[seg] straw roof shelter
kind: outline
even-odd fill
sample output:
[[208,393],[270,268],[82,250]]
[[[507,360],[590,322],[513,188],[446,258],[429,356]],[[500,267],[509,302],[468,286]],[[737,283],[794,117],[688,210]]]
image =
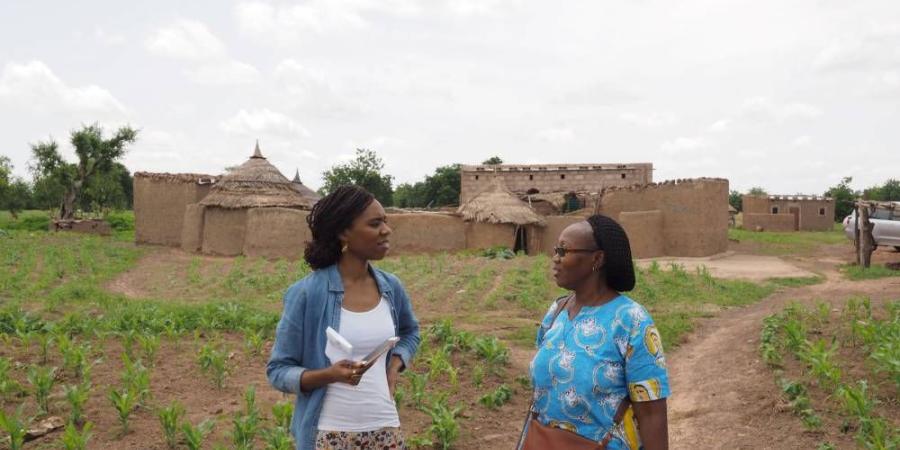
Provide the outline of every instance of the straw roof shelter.
[[299,170],[297,169],[294,177],[292,181],[292,185],[295,190],[302,196],[311,202],[312,206],[321,199],[321,196],[315,191],[308,187],[302,183],[299,177]]
[[495,178],[488,189],[478,194],[459,207],[457,213],[466,221],[481,222],[495,224],[505,223],[519,225],[544,225],[544,220],[532,208],[503,186],[499,178]]
[[291,182],[263,157],[257,141],[254,153],[247,161],[219,179],[210,192],[199,204],[205,207],[217,207],[227,209],[238,209],[264,207],[280,207],[300,209],[310,209],[313,203],[310,199],[300,194]]

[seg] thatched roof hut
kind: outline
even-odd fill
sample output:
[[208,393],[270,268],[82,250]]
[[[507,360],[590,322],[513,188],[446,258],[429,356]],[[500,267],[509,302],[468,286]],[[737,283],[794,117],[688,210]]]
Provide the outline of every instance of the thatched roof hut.
[[504,223],[519,225],[544,225],[544,220],[536,212],[514,194],[504,187],[499,179],[495,178],[491,186],[486,190],[480,193],[459,207],[457,212],[466,221],[482,222],[495,224]]
[[299,177],[299,170],[297,169],[294,177],[292,181],[292,185],[295,190],[302,196],[309,200],[313,204],[319,201],[321,197],[317,192],[306,186],[302,183]]
[[207,196],[199,204],[206,207],[217,207],[225,209],[237,209],[267,207],[280,207],[306,209],[310,209],[313,204],[310,200],[299,193],[291,182],[263,157],[257,143],[254,154],[244,163],[219,179]]

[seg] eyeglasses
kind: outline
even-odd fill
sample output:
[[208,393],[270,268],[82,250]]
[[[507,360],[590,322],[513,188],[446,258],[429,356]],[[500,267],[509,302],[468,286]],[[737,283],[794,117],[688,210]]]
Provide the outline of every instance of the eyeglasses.
[[553,248],[553,253],[561,258],[565,257],[567,253],[572,252],[594,252],[599,250],[597,249],[580,249],[576,248],[558,247],[558,246]]

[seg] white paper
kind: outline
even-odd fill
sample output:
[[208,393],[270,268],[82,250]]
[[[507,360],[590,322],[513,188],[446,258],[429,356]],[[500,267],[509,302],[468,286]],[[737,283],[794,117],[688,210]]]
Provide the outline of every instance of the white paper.
[[332,363],[335,363],[342,360],[352,360],[353,352],[353,347],[347,340],[331,327],[326,327],[326,334],[327,340],[325,350],[326,355]]

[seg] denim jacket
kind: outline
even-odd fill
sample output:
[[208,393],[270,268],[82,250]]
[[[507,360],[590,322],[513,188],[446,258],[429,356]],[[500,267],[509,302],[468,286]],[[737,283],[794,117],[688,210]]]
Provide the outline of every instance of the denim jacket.
[[[344,292],[343,282],[335,264],[315,271],[291,286],[284,296],[284,311],[276,329],[275,341],[267,368],[267,376],[270,384],[281,392],[296,394],[295,408],[291,424],[291,432],[295,439],[297,450],[314,450],[319,417],[326,391],[324,387],[307,392],[301,391],[300,380],[304,370],[328,368],[332,363],[325,355],[326,334],[325,329],[329,326],[339,331],[341,308]],[[381,295],[389,302],[396,335],[401,339],[388,356],[397,355],[402,359],[404,369],[409,366],[420,341],[418,322],[412,310],[411,303],[399,279],[394,275],[370,266],[369,270],[374,277]]]

